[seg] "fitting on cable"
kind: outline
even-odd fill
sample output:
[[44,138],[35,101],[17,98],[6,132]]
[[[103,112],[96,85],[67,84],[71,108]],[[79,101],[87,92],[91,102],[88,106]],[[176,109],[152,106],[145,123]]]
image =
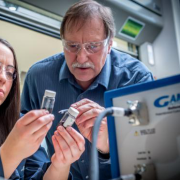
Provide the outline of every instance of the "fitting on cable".
[[127,101],[128,106],[129,104],[129,108],[131,111],[131,113],[129,117],[129,123],[134,126],[145,125],[147,125],[149,121],[148,109],[146,105],[146,103],[142,102],[140,102],[136,100],[137,101]]

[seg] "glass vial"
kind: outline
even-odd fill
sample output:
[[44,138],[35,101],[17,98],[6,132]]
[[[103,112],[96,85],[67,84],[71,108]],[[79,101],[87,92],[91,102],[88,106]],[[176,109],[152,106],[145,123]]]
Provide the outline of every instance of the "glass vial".
[[60,121],[59,125],[61,125],[65,127],[65,128],[69,126],[72,126],[75,121],[76,117],[78,116],[79,112],[78,110],[72,107],[70,107],[66,112]]
[[49,111],[51,113],[52,113],[54,106],[55,100],[56,92],[48,90],[45,90],[45,91],[42,102],[41,109],[45,109]]

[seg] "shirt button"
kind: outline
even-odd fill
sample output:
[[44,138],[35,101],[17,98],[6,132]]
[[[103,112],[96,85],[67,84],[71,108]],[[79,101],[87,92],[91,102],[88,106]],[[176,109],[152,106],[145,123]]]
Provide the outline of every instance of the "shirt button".
[[88,179],[90,177],[88,175],[84,178]]
[[82,160],[80,161],[83,163],[86,161]]

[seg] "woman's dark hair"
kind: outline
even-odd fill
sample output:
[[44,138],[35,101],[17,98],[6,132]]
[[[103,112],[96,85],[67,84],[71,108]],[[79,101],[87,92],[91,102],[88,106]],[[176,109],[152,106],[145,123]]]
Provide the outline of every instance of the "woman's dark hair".
[[74,29],[72,28],[81,22],[81,28],[87,21],[87,19],[98,18],[102,19],[102,21],[103,21],[106,34],[106,38],[108,35],[111,39],[112,38],[115,36],[115,28],[114,19],[110,8],[104,6],[95,1],[91,0],[82,0],[72,5],[66,13],[61,24],[60,33],[61,37],[64,38],[64,34],[66,30]]
[[11,89],[7,97],[4,102],[0,105],[0,147],[2,144],[5,140],[15,124],[20,115],[20,87],[19,80],[18,67],[15,52],[13,48],[10,44],[10,43],[5,40],[1,38],[0,39],[0,43],[4,45],[11,50],[12,53],[14,57],[14,62],[17,75],[13,82]]

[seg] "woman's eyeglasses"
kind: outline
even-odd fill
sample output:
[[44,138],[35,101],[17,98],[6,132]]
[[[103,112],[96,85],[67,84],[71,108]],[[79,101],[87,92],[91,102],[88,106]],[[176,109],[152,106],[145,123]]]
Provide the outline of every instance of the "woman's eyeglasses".
[[2,67],[4,66],[0,61],[0,73],[3,73],[3,70],[5,72],[5,76],[6,80],[11,81],[13,81],[16,77],[17,73],[16,75],[16,69],[12,66],[8,66],[4,68]]
[[70,41],[66,41],[65,39],[62,39],[62,43],[64,48],[68,51],[72,53],[78,54],[77,53],[83,48],[85,49],[87,53],[92,54],[96,53],[104,48],[108,43],[109,38],[108,36],[105,40],[97,42],[91,42],[83,43],[83,44]]

